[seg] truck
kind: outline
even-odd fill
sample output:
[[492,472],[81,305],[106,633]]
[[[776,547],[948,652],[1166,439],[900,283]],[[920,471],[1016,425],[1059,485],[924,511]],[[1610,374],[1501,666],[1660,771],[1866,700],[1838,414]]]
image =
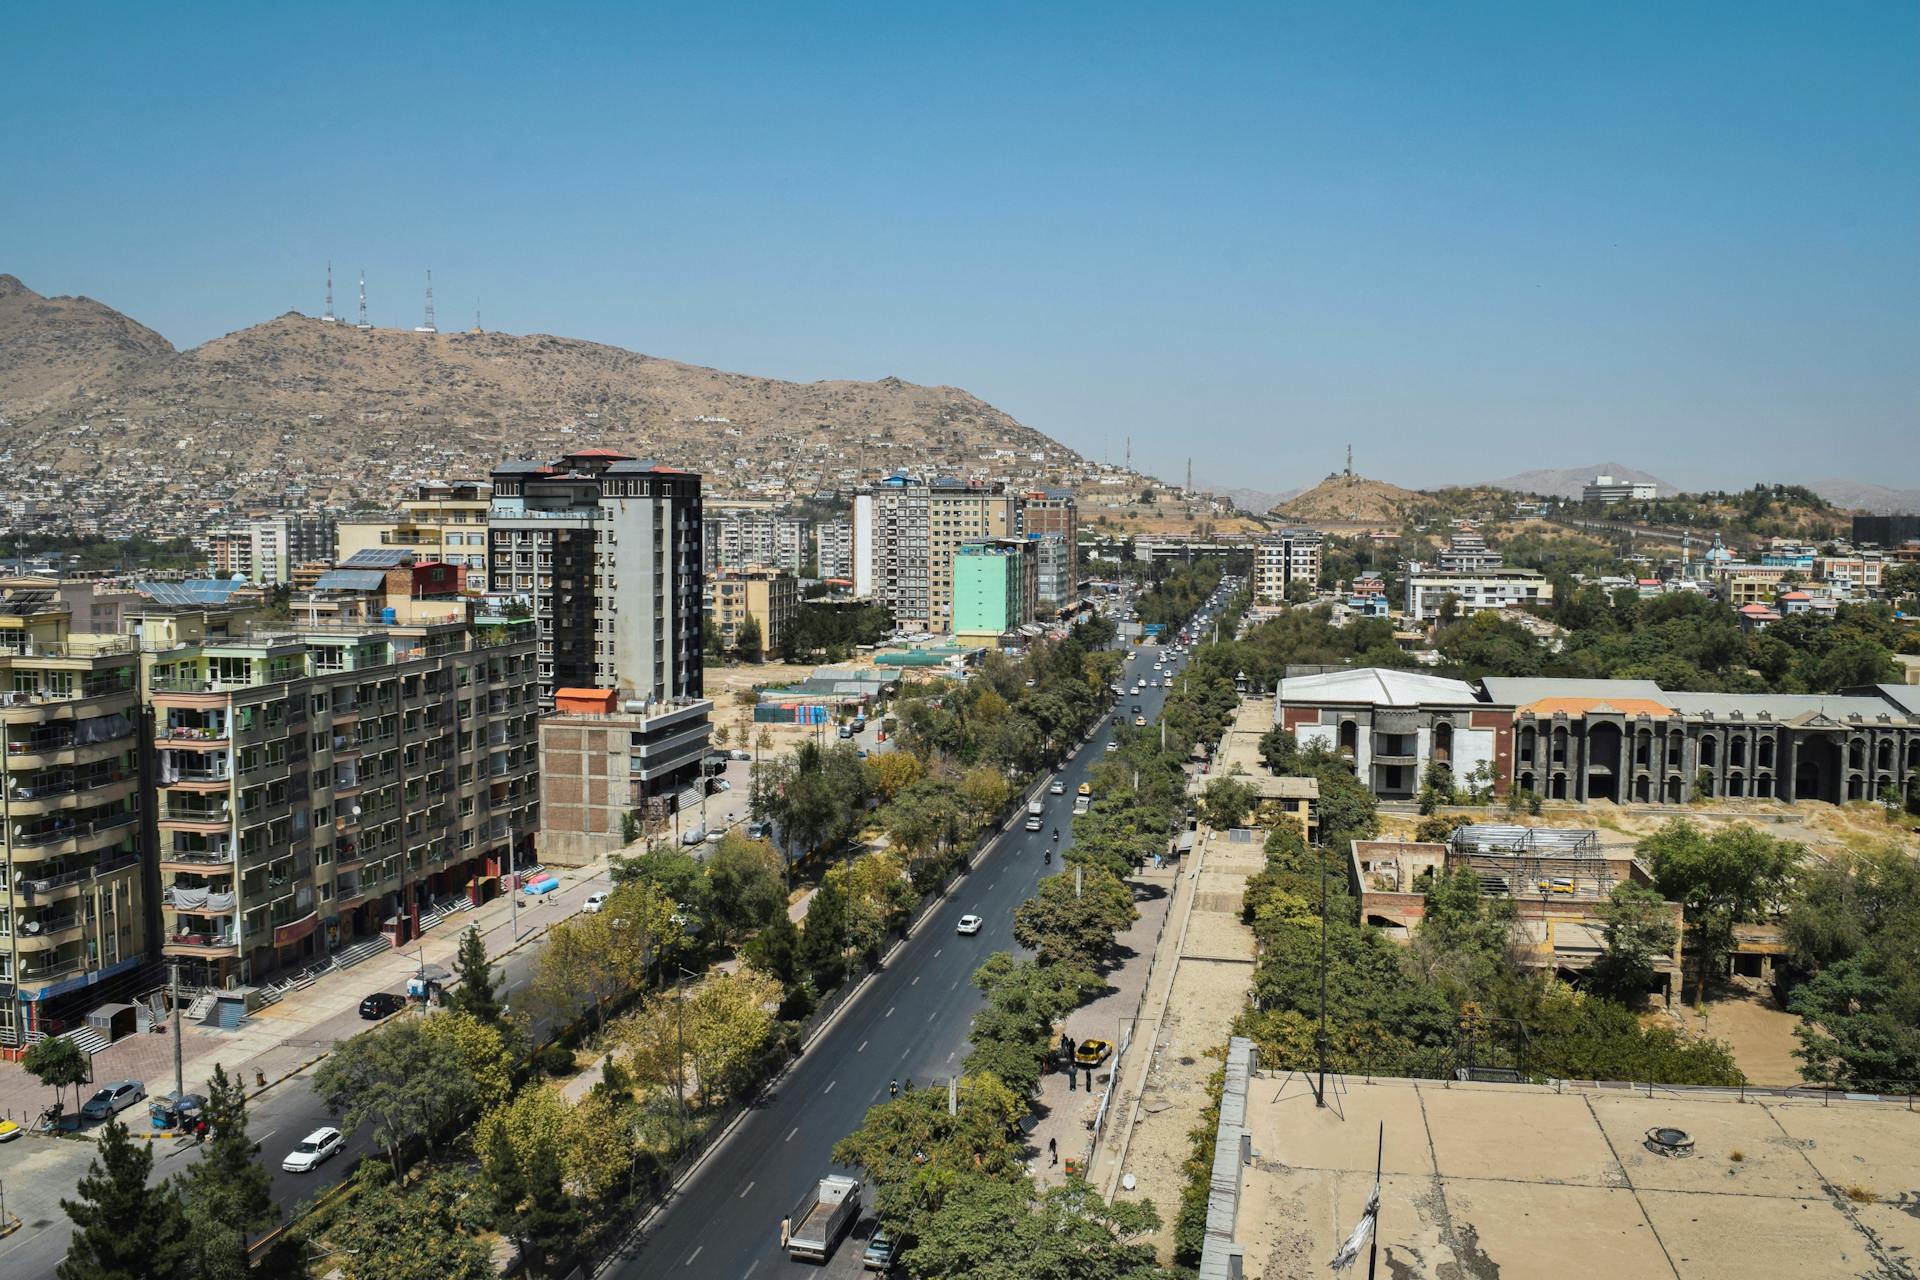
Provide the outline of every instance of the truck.
[[862,1182],[846,1175],[827,1175],[804,1195],[783,1224],[784,1246],[791,1258],[826,1262],[860,1213]]

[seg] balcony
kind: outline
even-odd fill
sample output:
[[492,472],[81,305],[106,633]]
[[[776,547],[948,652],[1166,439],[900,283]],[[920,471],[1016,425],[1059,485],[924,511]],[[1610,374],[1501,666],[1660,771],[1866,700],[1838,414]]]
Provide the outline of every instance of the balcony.
[[223,749],[231,744],[230,728],[225,718],[204,723],[170,722],[156,726],[155,742],[170,747],[182,747],[190,749]]
[[22,951],[54,949],[78,936],[86,927],[87,919],[76,911],[68,911],[57,915],[44,913],[34,918],[23,918],[16,925],[16,948]]
[[77,954],[65,957],[53,957],[38,965],[33,964],[30,957],[23,955],[17,985],[22,988],[45,985],[74,974],[82,972],[88,967],[85,955]]
[[162,888],[162,906],[173,911],[205,915],[231,915],[236,903],[235,894],[230,890],[215,890],[205,887],[192,887],[169,885]]
[[135,822],[138,816],[133,810],[83,821],[78,821],[64,816],[36,823],[24,823],[15,826],[10,833],[9,842],[14,849],[48,849],[60,845],[67,845],[77,849],[78,845],[89,838],[114,832]]
[[163,829],[172,830],[200,831],[211,834],[225,831],[230,826],[232,812],[230,804],[223,802],[212,804],[194,804],[175,801],[169,795],[157,809],[157,820]]
[[178,931],[165,934],[162,948],[163,954],[221,957],[237,955],[237,931]]
[[[72,890],[93,880],[140,864],[142,858],[136,853],[124,853],[114,855],[97,863],[36,875],[37,868],[21,867],[13,882],[13,895],[28,906],[42,899],[60,898],[67,890]],[[4,880],[0,880],[0,887],[4,887]]]

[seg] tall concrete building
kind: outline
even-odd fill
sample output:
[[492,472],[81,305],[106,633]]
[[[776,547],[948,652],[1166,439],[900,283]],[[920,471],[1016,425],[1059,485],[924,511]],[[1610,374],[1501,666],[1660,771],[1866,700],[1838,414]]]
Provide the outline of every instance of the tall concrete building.
[[702,689],[704,564],[701,476],[594,447],[545,464],[524,460],[507,461],[495,470],[489,518],[491,593],[526,600],[536,625],[544,706],[552,707],[557,688],[613,688],[627,697],[660,699],[698,697]]
[[1076,597],[1072,547],[1063,534],[1056,532],[1026,534],[1026,540],[1032,549],[1037,569],[1035,616],[1056,614],[1070,605]]
[[249,519],[238,525],[208,534],[209,565],[214,575],[222,577],[240,576],[265,587],[289,583],[294,566],[330,558],[334,554],[335,521],[319,515],[290,514]]
[[487,556],[487,525],[490,501],[488,484],[474,481],[430,481],[419,484],[410,497],[400,502],[398,512],[379,520],[344,520],[337,523],[332,559],[342,563],[364,549],[403,549],[413,552],[419,563],[444,563],[461,568],[464,590],[484,594],[490,587]]
[[1298,584],[1311,590],[1317,588],[1321,572],[1323,544],[1323,535],[1316,529],[1288,528],[1258,540],[1254,547],[1252,584],[1255,604],[1265,606],[1276,606],[1286,603],[1288,589]]
[[1056,610],[1065,608],[1078,601],[1080,570],[1077,541],[1078,535],[1077,504],[1072,490],[1048,489],[1027,492],[1019,497],[1018,532],[1028,535],[1060,534],[1064,542],[1065,558],[1064,568],[1051,577],[1044,560],[1042,566],[1041,601]]
[[0,727],[5,739],[0,769],[6,816],[0,831],[0,1048],[22,1047],[32,1033],[76,1024],[101,993],[139,968],[150,952],[150,909],[141,854],[138,659],[132,640],[70,632],[71,609],[49,591],[9,588],[0,602]]
[[799,610],[798,580],[788,572],[762,565],[717,570],[707,581],[709,624],[716,628],[719,647],[731,651],[739,645],[741,630],[751,618],[760,629],[762,653],[771,654],[777,650]]
[[820,522],[815,525],[815,559],[818,576],[823,579],[854,579],[854,539],[853,520],[848,518]]
[[897,473],[859,495],[854,505],[855,592],[889,608],[898,627],[943,634],[953,631],[953,560],[960,546],[967,542],[1010,538],[1019,532],[1021,501],[1002,487],[947,479],[923,480]]
[[152,813],[157,834],[162,956],[180,962],[193,985],[223,986],[302,966],[356,941],[380,938],[402,946],[436,903],[492,897],[515,844],[519,863],[530,857],[538,821],[537,682],[530,622],[452,622],[413,626],[277,623],[236,626],[226,610],[156,607],[136,620],[153,746]]
[[799,576],[808,556],[809,522],[771,510],[752,508],[709,508],[704,515],[704,567],[708,574],[723,568],[743,568],[751,565],[772,567]]
[[960,643],[998,645],[1004,637],[1019,630],[1034,617],[1037,594],[1038,558],[1034,539],[1012,538],[965,543],[957,549],[953,562],[953,634]]
[[1015,537],[1019,527],[1020,498],[996,485],[985,485],[952,480],[934,480],[927,485],[928,505],[927,573],[928,595],[927,630],[941,634],[953,632],[953,563],[961,546],[970,542],[1003,540]]

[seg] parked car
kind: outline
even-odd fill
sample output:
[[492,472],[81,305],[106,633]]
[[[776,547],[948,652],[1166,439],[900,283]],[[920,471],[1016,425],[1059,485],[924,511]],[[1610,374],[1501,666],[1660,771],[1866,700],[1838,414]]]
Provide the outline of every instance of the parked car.
[[752,757],[752,753],[746,749],[734,748],[728,753],[731,759],[735,761],[751,761]]
[[730,781],[724,778],[715,778],[709,780],[709,789],[710,793],[717,793],[729,791],[731,787]]
[[0,1143],[9,1142],[19,1137],[22,1131],[18,1123],[9,1119],[0,1119]]
[[715,830],[706,834],[705,839],[705,843],[716,846],[724,842],[725,836],[724,832]]
[[1097,1039],[1090,1039],[1080,1043],[1075,1054],[1075,1065],[1084,1068],[1097,1067],[1104,1063],[1111,1054],[1114,1046],[1109,1042]]
[[339,1130],[323,1126],[310,1133],[284,1158],[282,1165],[283,1169],[290,1172],[309,1172],[339,1151],[344,1144],[344,1138]]
[[863,1269],[885,1273],[891,1270],[897,1249],[897,1241],[884,1228],[876,1227],[864,1251],[862,1263]]
[[597,913],[604,907],[610,895],[608,891],[602,891],[591,894],[583,901],[581,911],[587,913]]
[[975,914],[965,914],[959,920],[957,930],[958,934],[971,936],[979,932],[983,923],[982,917]]
[[695,827],[683,833],[680,839],[681,845],[685,847],[697,846],[705,841],[707,833],[703,827]]
[[145,1088],[140,1081],[124,1080],[104,1085],[82,1105],[81,1114],[87,1120],[102,1121],[145,1099]]
[[1117,751],[1120,745],[1114,741],[1110,740],[1106,743],[1105,750],[1110,753]]
[[755,840],[770,839],[772,835],[772,825],[770,821],[762,820],[755,820],[746,824],[745,833],[748,839]]
[[360,1017],[367,1020],[380,1020],[398,1012],[405,1007],[405,1001],[401,996],[388,992],[375,992],[364,997],[359,1006]]

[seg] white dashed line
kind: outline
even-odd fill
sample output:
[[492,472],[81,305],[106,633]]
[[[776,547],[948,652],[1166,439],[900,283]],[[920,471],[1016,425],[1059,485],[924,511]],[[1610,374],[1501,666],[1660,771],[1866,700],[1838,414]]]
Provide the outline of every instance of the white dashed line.
[[837,1080],[830,1082],[823,1091],[823,1096],[828,1093],[830,1093],[837,1082]]
[[895,1010],[895,1006],[890,1006],[883,1017],[890,1018]]
[[856,1051],[856,1053],[863,1052],[867,1046],[868,1042],[867,1041],[863,1041]]
[[797,1125],[787,1136],[783,1141],[790,1142],[793,1137],[797,1135],[798,1130]]
[[684,1265],[691,1267],[696,1259],[703,1250],[705,1246],[698,1246],[688,1257]]
[[738,1198],[744,1199],[757,1183],[750,1181],[740,1193]]
[[915,975],[911,981],[909,986],[917,985],[919,979],[919,975]]

